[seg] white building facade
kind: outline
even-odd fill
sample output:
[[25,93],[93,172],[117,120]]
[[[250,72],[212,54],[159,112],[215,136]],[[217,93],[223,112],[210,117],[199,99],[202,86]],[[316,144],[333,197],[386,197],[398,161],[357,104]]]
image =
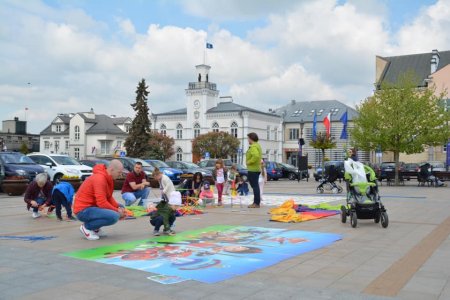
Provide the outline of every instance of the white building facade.
[[118,151],[124,150],[123,146],[131,124],[131,118],[125,117],[108,116],[102,114],[96,115],[92,109],[90,112],[86,112],[63,114],[59,114],[52,122],[49,126],[40,133],[40,152],[48,154],[65,154],[73,157],[77,159],[85,159],[97,157],[111,157]]
[[281,149],[282,131],[282,120],[280,116],[270,113],[263,112],[234,103],[232,97],[220,97],[215,83],[209,82],[209,76],[210,66],[202,64],[196,66],[197,76],[198,81],[189,83],[186,92],[186,108],[151,115],[152,129],[165,135],[173,137],[175,141],[175,155],[170,160],[187,161],[192,161],[196,162],[205,156],[195,157],[192,153],[192,142],[198,135],[216,131],[222,131],[227,132],[239,139],[240,143],[236,156],[230,157],[234,162],[245,163],[244,155],[248,148],[247,134],[253,132],[257,133],[263,152],[263,157],[269,160],[281,161],[282,155]]

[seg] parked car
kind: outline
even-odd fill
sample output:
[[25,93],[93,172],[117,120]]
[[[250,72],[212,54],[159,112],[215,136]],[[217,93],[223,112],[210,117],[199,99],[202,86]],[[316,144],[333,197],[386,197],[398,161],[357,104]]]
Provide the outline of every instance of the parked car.
[[92,167],[87,166],[80,163],[75,159],[69,156],[60,154],[29,153],[31,154],[26,155],[36,163],[42,166],[48,174],[50,178],[50,180],[56,183],[64,176],[78,176],[82,180],[84,180],[92,174]]
[[[404,170],[402,171],[409,172],[417,172],[417,174],[420,170],[420,165],[417,163],[406,163],[404,166]],[[405,175],[404,178],[405,179],[409,181],[412,178],[408,175]]]
[[178,169],[182,171],[184,175],[185,174],[196,174],[194,173],[200,172],[201,173],[203,177],[208,176],[212,176],[212,172],[209,170],[201,168],[197,165],[191,162],[173,161],[167,161],[166,164],[172,168]]
[[281,165],[279,163],[272,161],[265,161],[266,170],[267,174],[267,180],[272,180],[276,181],[282,178],[283,174]]
[[[110,162],[110,160],[104,159],[91,159],[87,160],[80,160],[79,161],[81,164],[89,166],[93,168],[94,166],[99,164],[103,164],[107,167],[109,166]],[[122,172],[122,177],[125,178],[130,171],[128,171],[125,167]]]
[[[300,172],[296,166],[285,163],[279,163],[280,167],[281,165],[282,173],[282,178],[287,178],[290,180],[298,180]],[[309,171],[306,171],[306,175],[303,171],[302,176],[301,180],[302,179],[305,178],[309,178]]]
[[[334,165],[338,171],[338,179],[341,180],[344,178],[345,169],[344,168],[344,161],[327,161],[324,163],[324,167],[327,168],[327,166],[332,165]],[[322,176],[322,169],[323,168],[319,167],[313,175],[315,179],[315,181],[319,181],[319,180]]]
[[432,169],[432,171],[438,171],[445,172],[446,170],[445,164],[443,162],[437,161],[429,161],[428,163],[431,165]]
[[[141,162],[143,171],[146,173],[147,177],[151,177],[154,169],[154,167],[145,161],[141,159],[137,158],[125,157],[116,157],[118,158],[113,158],[121,161],[125,169],[131,172],[134,170],[134,166],[137,162]],[[113,159],[109,159],[107,160],[111,160]]]
[[[394,172],[395,170],[395,162],[382,162],[380,166],[380,173],[379,177],[378,177],[380,181],[384,179],[387,179],[387,172]],[[405,163],[403,162],[399,162],[399,172],[404,171],[405,165]]]
[[5,178],[16,176],[20,176],[31,181],[35,178],[37,174],[45,172],[44,168],[36,163],[31,159],[27,156],[19,152],[0,152],[0,163],[2,166],[2,173]]
[[[204,169],[210,170],[211,172],[214,170],[217,159],[211,159],[207,160],[199,161],[198,166]],[[235,164],[237,168],[239,175],[244,178],[247,178],[248,174],[248,172],[247,168],[246,168],[240,164]],[[224,164],[227,169],[230,169],[233,164],[231,160],[229,159],[223,159]]]
[[172,168],[164,162],[160,160],[156,160],[146,159],[145,161],[151,165],[155,168],[159,168],[165,175],[169,177],[174,184],[179,184],[181,179],[181,176],[184,172],[179,169]]

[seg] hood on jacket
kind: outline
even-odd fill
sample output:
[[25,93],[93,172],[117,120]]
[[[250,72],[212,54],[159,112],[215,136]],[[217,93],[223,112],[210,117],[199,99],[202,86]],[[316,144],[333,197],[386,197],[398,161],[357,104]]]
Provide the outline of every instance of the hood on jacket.
[[103,164],[98,164],[93,167],[93,174],[102,174],[107,175],[106,166]]

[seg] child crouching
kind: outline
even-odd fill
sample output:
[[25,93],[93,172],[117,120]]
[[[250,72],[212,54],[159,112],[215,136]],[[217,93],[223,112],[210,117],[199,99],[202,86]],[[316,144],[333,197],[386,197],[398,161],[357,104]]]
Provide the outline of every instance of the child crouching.
[[151,214],[150,222],[154,227],[153,233],[156,237],[160,235],[159,231],[161,226],[164,225],[164,229],[163,234],[168,235],[175,235],[175,231],[171,229],[176,219],[175,215],[177,207],[181,205],[181,196],[180,192],[175,191],[173,184],[168,177],[160,172],[157,167],[153,172],[153,177],[160,182],[160,186],[162,195],[162,200],[157,204],[156,208],[157,210]]

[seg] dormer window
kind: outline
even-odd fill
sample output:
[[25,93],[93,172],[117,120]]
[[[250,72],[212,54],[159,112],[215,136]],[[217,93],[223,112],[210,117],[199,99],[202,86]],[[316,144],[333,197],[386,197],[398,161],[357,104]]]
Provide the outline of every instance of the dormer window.
[[58,133],[62,131],[61,130],[62,126],[60,125],[56,125],[55,127],[55,131]]

